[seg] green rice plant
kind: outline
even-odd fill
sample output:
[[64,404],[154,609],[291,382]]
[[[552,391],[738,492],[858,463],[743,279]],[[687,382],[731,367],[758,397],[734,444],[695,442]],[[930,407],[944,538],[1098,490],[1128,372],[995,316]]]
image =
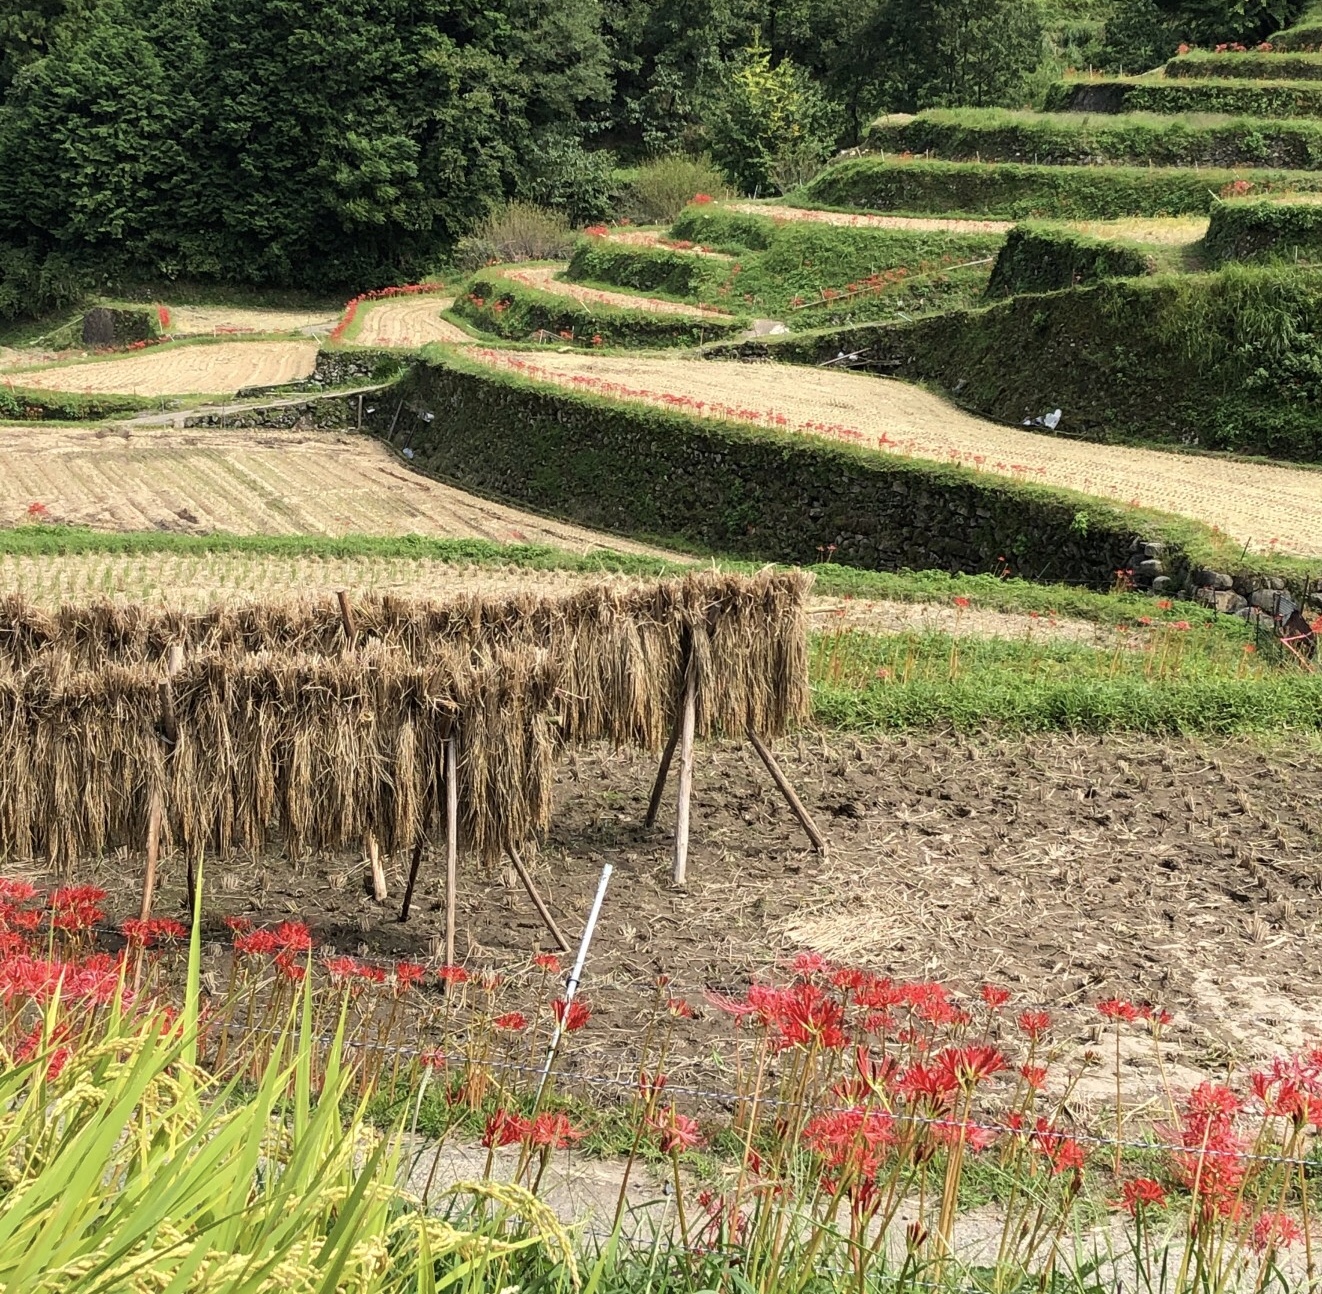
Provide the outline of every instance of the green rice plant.
[[[29,973],[52,983],[43,1019],[26,1047],[0,1058],[0,1287],[29,1294],[107,1294],[139,1290],[250,1294],[268,1291],[432,1292],[452,1286],[481,1288],[495,1265],[551,1234],[566,1242],[545,1211],[512,1187],[499,1194],[507,1210],[480,1230],[464,1230],[424,1211],[397,1185],[404,1155],[400,1130],[383,1137],[368,1128],[362,1102],[352,1103],[353,1074],[342,1060],[342,1032],[318,1069],[313,1063],[310,990],[303,989],[251,1090],[220,1083],[198,1065],[200,926],[195,922],[183,1011],[135,1007],[125,987],[129,964],[96,972],[105,991],[80,1015],[62,1009],[61,992],[84,993],[89,968],[18,955]],[[538,1221],[513,1233],[511,1209]]]

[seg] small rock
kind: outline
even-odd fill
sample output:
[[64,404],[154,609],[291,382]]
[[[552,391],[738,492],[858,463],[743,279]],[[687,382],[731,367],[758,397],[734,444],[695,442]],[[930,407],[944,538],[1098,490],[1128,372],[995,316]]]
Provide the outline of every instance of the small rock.
[[1161,542],[1157,541],[1155,542],[1147,542],[1141,545],[1141,549],[1145,557],[1150,558],[1154,558],[1161,557],[1166,552],[1166,545]]
[[1248,605],[1246,599],[1232,591],[1215,591],[1213,595],[1213,604],[1218,612],[1229,614],[1234,614]]
[[1134,569],[1135,576],[1139,579],[1150,580],[1166,573],[1164,565],[1158,558],[1147,558],[1138,562]]
[[1159,575],[1152,580],[1151,591],[1155,594],[1165,594],[1174,591],[1174,581],[1171,577],[1164,575]]
[[1193,584],[1199,588],[1211,588],[1217,590],[1230,590],[1233,586],[1233,580],[1230,575],[1203,568],[1194,571],[1191,576]]
[[1297,606],[1289,594],[1269,589],[1261,589],[1254,592],[1249,599],[1250,604],[1272,616],[1286,619],[1295,612]]

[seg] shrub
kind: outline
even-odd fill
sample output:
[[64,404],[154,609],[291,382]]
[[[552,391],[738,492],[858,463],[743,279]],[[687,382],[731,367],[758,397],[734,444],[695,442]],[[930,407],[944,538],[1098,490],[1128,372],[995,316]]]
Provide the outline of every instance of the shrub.
[[567,217],[563,212],[546,209],[531,203],[517,200],[507,203],[490,214],[456,247],[456,260],[464,268],[477,268],[492,261],[507,262],[564,259],[571,253],[575,242]]
[[1322,56],[1304,53],[1292,55],[1273,51],[1214,52],[1194,50],[1169,61],[1165,66],[1165,75],[1169,78],[1284,80],[1304,81],[1322,79]]
[[1144,275],[1152,272],[1148,257],[1138,248],[1099,239],[1057,227],[1034,225],[1020,225],[1010,232],[997,258],[986,293],[991,298],[1010,296],[1021,293],[1053,291],[1107,278]]
[[731,67],[723,93],[715,105],[710,133],[714,158],[745,193],[779,192],[779,181],[791,186],[824,162],[831,153],[839,125],[835,110],[808,75],[786,58],[772,67],[770,51],[758,44],[748,50]]
[[725,175],[706,157],[695,157],[682,154],[668,154],[650,160],[638,167],[623,198],[623,204],[629,217],[642,223],[667,223],[673,220],[697,194],[706,194],[714,198],[728,196],[729,190]]
[[1310,4],[1294,25],[1271,35],[1272,51],[1322,51],[1322,5],[1315,2]]
[[1062,81],[1049,89],[1044,105],[1047,111],[1093,112],[1114,113],[1144,111],[1164,113],[1217,113],[1266,118],[1322,116],[1322,85],[1310,81],[1250,82],[1232,80],[1133,80],[1116,79],[1100,81]]
[[521,196],[535,205],[562,212],[571,225],[578,226],[610,218],[622,196],[614,177],[618,160],[615,152],[605,149],[588,151],[575,136],[558,133],[532,143],[527,153],[520,183]]
[[793,199],[799,205],[901,213],[978,215],[1008,219],[1111,219],[1208,213],[1218,193],[1231,186],[1256,194],[1322,192],[1322,174],[1306,172],[1210,170],[942,162],[895,162],[867,156],[834,164]]
[[1000,110],[931,110],[914,117],[882,117],[871,126],[868,147],[885,152],[923,154],[947,160],[1013,161],[1037,164],[1131,164],[1167,166],[1322,168],[1322,123],[1301,120],[1211,119],[1143,113],[1108,115],[1077,113],[1040,114]]
[[1202,245],[1209,263],[1317,260],[1322,254],[1322,205],[1310,203],[1219,201],[1213,207],[1208,230]]
[[706,297],[727,274],[728,268],[723,261],[660,248],[614,244],[595,239],[586,239],[580,243],[564,276],[576,282],[596,282],[628,288],[643,292],[662,292],[681,298]]

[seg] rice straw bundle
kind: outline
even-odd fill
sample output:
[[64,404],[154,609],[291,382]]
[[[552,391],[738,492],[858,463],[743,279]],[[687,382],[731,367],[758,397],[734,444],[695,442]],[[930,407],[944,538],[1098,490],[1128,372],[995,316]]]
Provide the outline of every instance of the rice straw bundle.
[[[557,664],[564,680],[558,709],[561,740],[580,744],[600,739],[655,750],[663,743],[674,717],[688,661],[692,657],[696,678],[698,735],[741,734],[747,726],[771,738],[808,714],[806,596],[812,578],[802,573],[766,571],[752,577],[708,572],[637,586],[594,585],[556,598],[527,593],[496,598],[473,594],[442,603],[379,595],[355,601],[354,614],[360,639],[374,639],[414,662],[427,663],[440,653],[545,650]],[[0,656],[20,669],[56,653],[87,669],[111,663],[157,665],[173,642],[190,652],[241,655],[271,650],[337,658],[345,647],[339,608],[334,599],[220,606],[197,614],[106,602],[45,612],[13,596],[0,601]]]
[[388,851],[409,847],[438,816],[443,790],[443,745],[453,731],[458,749],[457,784],[462,834],[471,849],[489,859],[540,834],[549,825],[555,749],[552,709],[560,678],[549,654],[525,647],[476,659],[470,652],[439,651],[425,665],[383,648],[340,658],[272,653],[194,657],[171,681],[178,738],[170,754],[158,728],[161,676],[141,666],[109,665],[87,672],[48,662],[0,679],[0,846],[4,854],[64,864],[120,846],[141,848],[152,794],[162,793],[167,836],[194,856],[207,846],[222,852],[260,848],[276,835],[292,853],[349,847],[370,835]]

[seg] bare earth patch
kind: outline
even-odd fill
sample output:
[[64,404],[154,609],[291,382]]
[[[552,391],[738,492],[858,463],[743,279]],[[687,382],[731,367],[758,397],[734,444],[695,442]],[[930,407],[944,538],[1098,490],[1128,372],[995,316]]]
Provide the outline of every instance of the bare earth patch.
[[614,292],[592,288],[558,279],[554,276],[561,271],[555,267],[531,267],[502,270],[502,276],[525,286],[572,298],[587,305],[604,305],[646,311],[650,313],[725,319],[731,318],[727,313],[708,307],[680,303],[622,292]]
[[16,384],[31,389],[74,393],[127,394],[146,397],[233,393],[248,387],[281,385],[304,378],[313,371],[318,345],[313,341],[256,341],[172,346],[146,350],[111,359],[25,370]]
[[[1161,1003],[1175,1014],[1167,1060],[1215,1070],[1296,1045],[1322,1029],[1322,773],[1314,750],[1126,738],[955,739],[924,735],[871,742],[808,733],[780,745],[781,762],[831,843],[829,858],[814,855],[751,751],[726,745],[699,748],[688,889],[676,891],[668,880],[673,789],[655,832],[642,827],[655,762],[635,753],[600,750],[568,755],[558,779],[552,835],[533,865],[538,885],[572,938],[577,936],[605,861],[616,867],[584,985],[595,1019],[573,1048],[572,1063],[585,1072],[631,1079],[639,1010],[649,1001],[658,969],[673,976],[672,991],[701,1004],[704,988],[735,992],[803,946],[901,978],[937,978],[973,995],[985,979],[1009,986],[1017,1009],[1040,1005],[1053,1012],[1053,1042],[1067,1056],[1097,1045],[1096,1001],[1113,994]],[[411,922],[394,920],[407,858],[389,862],[392,903],[377,905],[363,892],[364,863],[356,858],[265,859],[217,864],[207,902],[211,921],[231,911],[274,922],[296,914],[314,924],[316,942],[383,957],[430,954],[444,922],[443,862],[428,852]],[[516,882],[467,861],[459,888],[459,953],[472,967],[516,965],[548,937]],[[730,1018],[710,1009],[679,1026],[679,1046],[668,1068],[672,1085],[714,1086],[729,1078],[713,1062],[730,1038]],[[141,863],[109,859],[80,870],[80,879],[112,878],[118,918],[134,906],[121,878]],[[1124,1066],[1126,1085],[1152,1088],[1157,1082],[1151,1048],[1136,1043]],[[168,861],[160,911],[172,913],[182,898],[182,864]],[[1082,1096],[1104,1110],[1114,1091],[1104,1066]]]
[[416,348],[432,342],[470,344],[474,338],[455,325],[441,318],[441,313],[453,304],[453,300],[424,296],[389,298],[371,305],[362,317],[363,321],[355,338],[355,345]]
[[898,380],[810,367],[674,358],[600,356],[582,352],[524,354],[484,349],[473,352],[482,361],[573,388],[674,408],[673,396],[688,398],[692,415],[734,418],[791,433],[823,436],[910,456],[960,464],[1000,476],[1065,487],[1084,493],[1196,518],[1256,550],[1276,549],[1304,556],[1322,556],[1322,473],[1299,468],[1265,465],[1058,438],[984,420],[959,410],[935,394]]
[[721,209],[765,217],[777,221],[807,221],[841,226],[957,233],[989,233],[1008,232],[1015,222],[950,218],[876,215],[872,214],[830,211],[782,206],[772,206],[752,201],[723,203]]
[[178,336],[221,335],[232,333],[270,333],[334,327],[337,317],[336,312],[230,308],[222,306],[186,306],[170,306],[170,325],[166,331]]
[[581,552],[602,547],[644,552],[641,546],[479,498],[421,476],[397,461],[382,444],[365,437],[337,433],[180,430],[139,426],[132,430],[0,428],[0,525],[12,526],[31,520],[30,505],[40,504],[48,520],[113,530],[223,531],[244,534],[421,534],[549,544]]

